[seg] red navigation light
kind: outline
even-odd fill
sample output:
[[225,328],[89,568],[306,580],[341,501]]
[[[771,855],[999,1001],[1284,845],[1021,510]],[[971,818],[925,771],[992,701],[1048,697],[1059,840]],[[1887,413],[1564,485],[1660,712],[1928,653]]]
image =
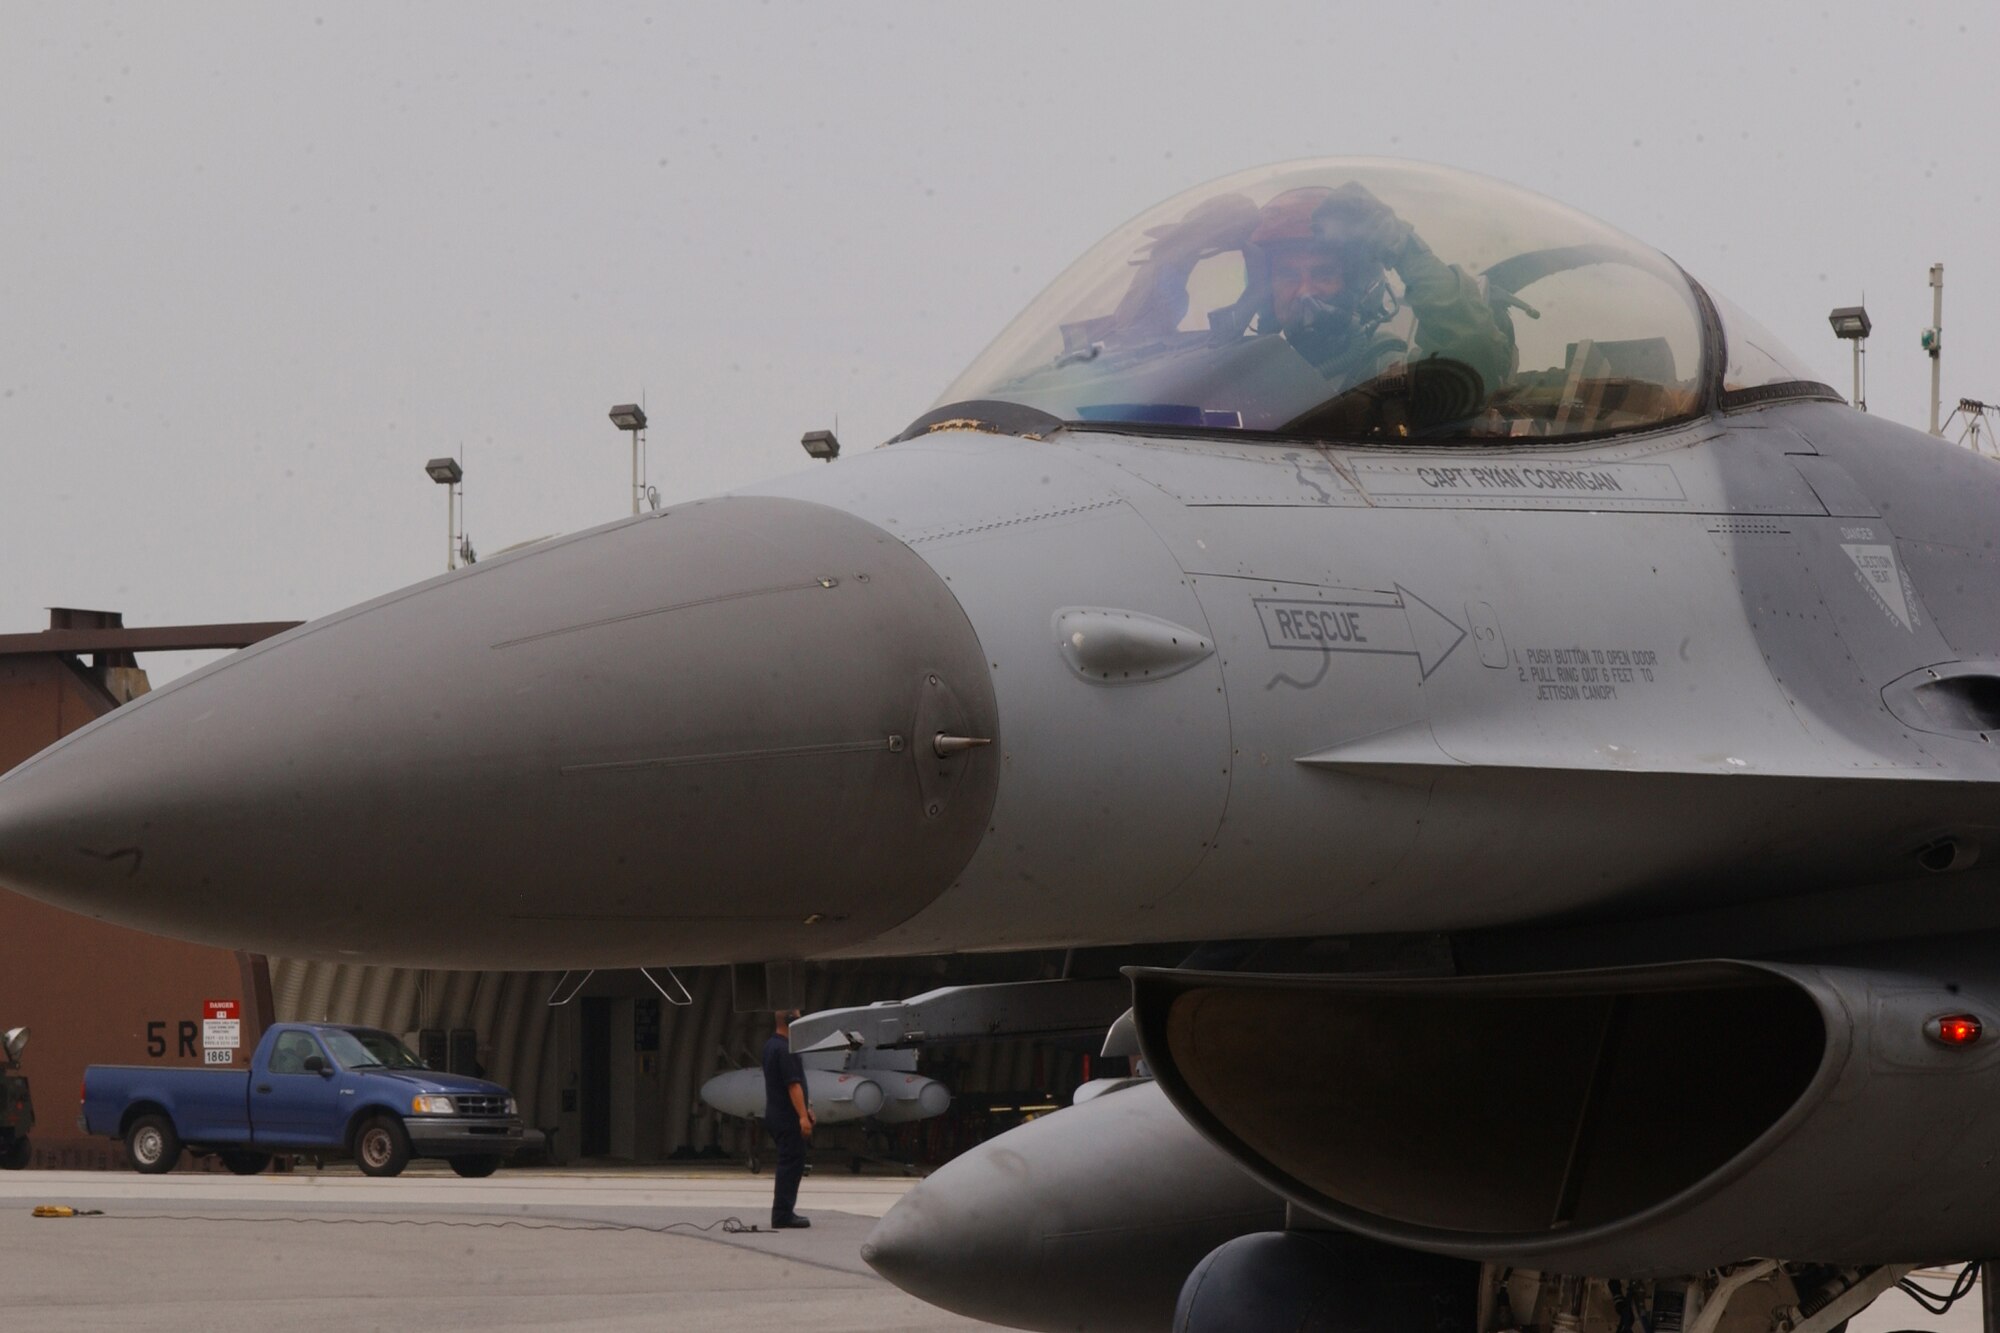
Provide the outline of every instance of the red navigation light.
[[1948,1047],[1965,1047],[1976,1043],[1982,1035],[1982,1024],[1977,1017],[1967,1014],[1957,1014],[1938,1018],[1931,1024],[1929,1035],[1939,1043]]

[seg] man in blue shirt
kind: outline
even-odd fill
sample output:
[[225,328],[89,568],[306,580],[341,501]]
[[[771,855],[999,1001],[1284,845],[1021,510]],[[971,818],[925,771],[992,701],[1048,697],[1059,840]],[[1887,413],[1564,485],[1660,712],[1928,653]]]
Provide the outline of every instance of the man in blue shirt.
[[810,1227],[810,1221],[794,1211],[804,1166],[806,1141],[810,1139],[815,1122],[807,1100],[804,1071],[800,1058],[789,1049],[789,1025],[799,1014],[797,1010],[777,1012],[774,1032],[764,1045],[762,1059],[766,1091],[764,1122],[777,1150],[772,1219],[773,1229]]

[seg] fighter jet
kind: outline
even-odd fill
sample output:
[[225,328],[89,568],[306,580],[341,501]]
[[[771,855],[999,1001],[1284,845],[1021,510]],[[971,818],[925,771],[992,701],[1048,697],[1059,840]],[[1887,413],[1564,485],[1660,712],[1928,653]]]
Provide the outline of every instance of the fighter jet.
[[2000,475],[1988,461],[1850,408],[1761,327],[1655,250],[1596,220],[1506,184],[1438,166],[1332,158],[1252,170],[1188,191],[1117,229],[1051,286],[888,447],[478,564],[295,629],[126,706],[0,778],[0,883],[83,913],[192,940],[287,954],[452,968],[738,964],[747,999],[796,960],[1024,948],[1186,944],[1187,967],[1136,971],[1122,1003],[1155,1080],[1114,1089],[951,1163],[884,1220],[867,1254],[892,1279],[945,1306],[1025,1327],[1325,1328],[1829,1333],[1924,1261],[2000,1254],[2000,858],[1983,854],[2000,833]]

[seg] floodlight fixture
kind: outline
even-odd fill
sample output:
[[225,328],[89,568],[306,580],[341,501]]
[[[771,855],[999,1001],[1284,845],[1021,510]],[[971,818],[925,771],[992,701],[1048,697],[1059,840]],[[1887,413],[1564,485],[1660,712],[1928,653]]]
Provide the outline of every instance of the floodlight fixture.
[[643,431],[647,425],[647,417],[642,407],[636,404],[621,404],[613,407],[609,412],[610,419],[619,429],[627,431]]
[[1830,313],[1829,321],[1837,337],[1844,340],[1858,340],[1867,338],[1872,331],[1872,323],[1865,307],[1860,306],[1834,308]]
[[434,482],[443,485],[456,485],[461,482],[463,475],[462,467],[455,458],[446,457],[430,459],[425,466],[425,470]]
[[801,439],[801,445],[811,458],[825,462],[831,462],[839,456],[840,444],[834,432],[827,430],[814,430],[805,433]]

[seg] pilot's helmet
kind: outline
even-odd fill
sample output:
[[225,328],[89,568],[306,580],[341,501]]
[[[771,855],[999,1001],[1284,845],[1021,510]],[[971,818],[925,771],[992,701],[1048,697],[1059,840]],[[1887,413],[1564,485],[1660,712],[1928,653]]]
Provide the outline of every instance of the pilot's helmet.
[[1352,184],[1340,187],[1308,186],[1283,191],[1264,204],[1249,238],[1270,291],[1267,305],[1273,324],[1295,341],[1320,343],[1350,338],[1373,329],[1391,312],[1386,285],[1385,261],[1400,226],[1392,212],[1363,187]]
[[1263,247],[1282,244],[1315,242],[1317,237],[1314,221],[1315,212],[1333,192],[1329,187],[1310,186],[1291,189],[1278,194],[1263,205],[1250,237],[1251,243]]

